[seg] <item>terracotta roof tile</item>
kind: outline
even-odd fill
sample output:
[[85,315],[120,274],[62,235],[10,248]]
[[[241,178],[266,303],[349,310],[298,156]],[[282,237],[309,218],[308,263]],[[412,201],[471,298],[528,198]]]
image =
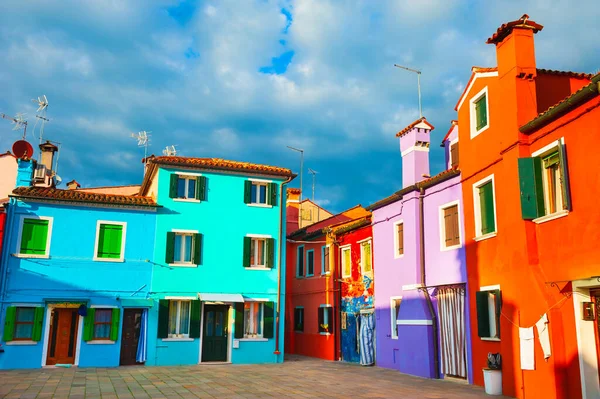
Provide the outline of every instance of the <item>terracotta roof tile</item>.
[[298,188],[287,188],[287,193],[290,194],[300,194],[301,192],[302,191]]
[[251,172],[256,173],[283,176],[294,176],[291,170],[286,168],[244,162],[234,161],[217,158],[199,158],[170,156],[159,156],[149,158],[148,162],[161,165],[184,166],[203,169],[213,169],[237,171]]
[[491,37],[487,39],[486,44],[495,44],[501,42],[505,38],[512,32],[514,28],[527,29],[532,29],[534,34],[542,30],[543,26],[539,24],[534,21],[530,20],[528,15],[524,14],[520,19],[506,23],[501,25],[497,30]]
[[50,200],[86,203],[93,203],[113,205],[122,205],[137,206],[154,207],[158,206],[153,199],[149,197],[106,194],[86,192],[82,190],[65,190],[53,188],[37,187],[19,187],[13,190],[11,197],[15,197],[31,199]]
[[417,125],[422,122],[429,126],[431,131],[435,127],[432,125],[427,121],[425,117],[421,117],[407,126],[396,134],[396,137],[400,137],[407,133],[411,130]]
[[539,69],[538,67],[537,72],[539,74],[546,74],[551,75],[566,76],[581,79],[586,79],[591,80],[591,78],[595,75],[593,74],[587,73],[583,73],[568,71],[551,70],[547,69]]

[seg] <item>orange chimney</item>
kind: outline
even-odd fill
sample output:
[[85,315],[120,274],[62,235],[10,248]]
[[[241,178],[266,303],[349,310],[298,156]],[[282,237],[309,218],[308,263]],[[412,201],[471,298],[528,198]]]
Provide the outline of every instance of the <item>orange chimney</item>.
[[529,19],[528,15],[524,14],[520,19],[504,24],[487,40],[487,44],[495,44],[498,68],[498,75],[502,92],[503,107],[505,107],[505,115],[516,115],[515,129],[527,123],[537,115],[537,108],[535,80],[536,76],[536,66],[534,40],[534,34],[543,29],[543,26]]

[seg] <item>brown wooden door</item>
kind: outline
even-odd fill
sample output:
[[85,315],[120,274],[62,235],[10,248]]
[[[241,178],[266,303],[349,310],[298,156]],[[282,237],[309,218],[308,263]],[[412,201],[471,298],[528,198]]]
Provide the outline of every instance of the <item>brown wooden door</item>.
[[78,314],[76,308],[56,308],[51,311],[50,330],[50,334],[48,342],[48,353],[46,365],[63,364],[74,364],[76,352],[76,340],[78,329]]
[[136,365],[136,358],[138,343],[140,336],[141,321],[142,313],[142,309],[124,309],[123,324],[121,342],[120,361],[120,365]]

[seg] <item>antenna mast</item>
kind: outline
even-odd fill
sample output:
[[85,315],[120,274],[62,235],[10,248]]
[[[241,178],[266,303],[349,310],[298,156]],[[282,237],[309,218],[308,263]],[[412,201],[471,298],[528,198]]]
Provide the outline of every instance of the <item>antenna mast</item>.
[[148,147],[150,144],[150,132],[144,131],[140,131],[137,133],[133,133],[132,132],[131,137],[137,140],[137,143],[138,147],[144,147],[144,173],[145,173],[147,161],[147,153]]
[[310,174],[312,174],[312,200],[314,203],[315,199],[315,185],[316,175],[318,172],[310,168],[308,168],[309,175]]
[[39,141],[42,145],[43,138],[43,134],[45,123],[50,121],[46,116],[46,112],[49,102],[45,94],[36,99],[32,99],[32,101],[37,103],[38,107],[36,117],[38,119],[35,124],[33,134],[35,138],[35,128],[37,125],[38,121],[42,121],[41,128],[40,126]]
[[170,146],[166,146],[164,150],[162,151],[163,155],[168,156],[176,156],[177,154],[176,145],[172,145]]
[[421,71],[396,64],[394,64],[395,67],[403,69],[417,74],[418,82],[418,95],[419,113],[419,117],[422,118],[423,116],[422,112],[421,97],[420,81]]
[[23,127],[23,140],[25,139],[26,135],[26,131],[28,122],[25,119],[25,114],[21,113],[17,113],[15,117],[12,117],[3,113],[0,113],[0,117],[4,119],[10,120],[14,125],[13,129],[11,130],[19,130]]

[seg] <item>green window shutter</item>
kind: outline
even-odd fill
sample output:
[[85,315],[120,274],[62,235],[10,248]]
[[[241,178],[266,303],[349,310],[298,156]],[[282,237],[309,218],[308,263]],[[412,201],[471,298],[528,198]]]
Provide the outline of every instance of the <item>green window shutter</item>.
[[196,265],[201,265],[202,247],[203,235],[199,233],[198,234],[194,234],[193,238],[194,240],[194,251],[192,263]]
[[167,232],[166,246],[165,263],[170,264],[174,262],[175,240],[175,233],[173,232]]
[[568,162],[565,145],[561,143],[559,145],[559,157],[561,177],[561,185],[563,201],[563,209],[568,210],[572,210],[571,198],[570,193],[570,186],[568,170]]
[[169,197],[172,198],[177,198],[178,184],[179,177],[178,175],[174,173],[170,175],[170,186]]
[[189,338],[200,338],[201,322],[200,313],[201,305],[200,300],[191,300],[191,314],[190,319]]
[[272,238],[267,238],[266,241],[266,251],[267,255],[266,262],[266,267],[271,268],[275,267],[274,266],[275,252],[275,240]]
[[87,314],[84,318],[84,323],[83,340],[87,342],[93,340],[94,330],[95,313],[95,309],[93,308],[88,308],[87,310]]
[[518,164],[520,191],[522,218],[526,220],[530,220],[545,215],[542,176],[542,163],[541,158],[537,157],[531,158],[518,158]]
[[169,300],[164,299],[160,299],[159,302],[158,317],[158,321],[157,338],[168,338],[169,324]]
[[491,233],[496,231],[494,213],[494,208],[493,187],[491,181],[479,187],[480,202],[481,218],[481,231],[482,235],[484,234]]
[[251,203],[251,197],[252,183],[250,180],[246,180],[244,183],[244,202],[247,204]]
[[100,258],[120,259],[121,255],[122,238],[123,226],[121,225],[101,224],[99,229],[98,246],[98,251],[97,256]]
[[269,190],[268,204],[273,206],[277,206],[277,191],[278,187],[277,183],[269,183]]
[[40,341],[42,336],[42,330],[44,313],[45,309],[42,307],[37,307],[35,308],[34,317],[34,322],[32,330],[32,341]]
[[500,338],[500,322],[501,316],[502,300],[501,291],[499,290],[495,290],[494,292],[495,298],[495,302],[496,322],[497,338]]
[[196,179],[196,187],[197,185],[196,192],[196,199],[203,201],[207,200],[206,199],[206,180],[207,180],[205,176],[198,176]]
[[485,94],[482,98],[477,101],[475,105],[476,115],[476,129],[478,130],[486,126],[487,122],[487,108],[486,97]]
[[12,341],[13,339],[15,327],[16,307],[11,306],[6,309],[4,328],[3,336],[3,340],[6,342]]
[[21,237],[20,252],[22,254],[45,255],[47,242],[49,221],[40,219],[24,219]]
[[251,259],[250,260],[251,254],[251,249],[252,241],[251,237],[244,237],[243,244],[243,267],[250,267],[250,263]]
[[263,317],[264,323],[263,338],[273,338],[274,334],[274,327],[275,329],[274,322],[274,302],[265,302],[263,305]]
[[234,331],[234,338],[238,339],[243,338],[244,334],[244,303],[235,303],[235,313],[234,320],[235,318]]
[[476,294],[477,323],[478,329],[478,337],[490,337],[489,311],[488,310],[488,291],[477,291]]
[[113,309],[112,310],[111,325],[110,334],[110,340],[115,341],[119,340],[118,339],[119,328],[120,322],[120,310],[119,308],[115,308]]

